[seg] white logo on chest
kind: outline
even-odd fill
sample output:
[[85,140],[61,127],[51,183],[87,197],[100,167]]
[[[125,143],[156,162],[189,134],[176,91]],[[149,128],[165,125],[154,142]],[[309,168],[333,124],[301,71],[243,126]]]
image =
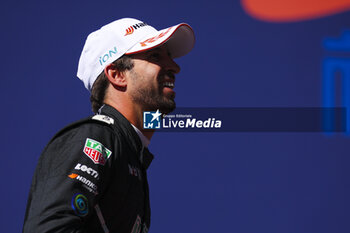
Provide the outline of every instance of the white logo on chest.
[[128,163],[129,171],[130,175],[137,177],[141,180],[142,178],[142,174],[140,169],[129,164]]

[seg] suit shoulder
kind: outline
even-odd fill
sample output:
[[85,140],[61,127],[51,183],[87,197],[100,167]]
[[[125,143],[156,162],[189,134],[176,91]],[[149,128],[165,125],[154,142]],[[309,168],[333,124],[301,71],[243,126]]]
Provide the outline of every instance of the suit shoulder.
[[96,136],[101,135],[105,136],[114,134],[114,130],[115,131],[113,127],[114,123],[114,119],[108,116],[104,115],[95,115],[80,120],[72,123],[68,125],[55,134],[55,136],[51,139],[49,144],[58,139],[79,137],[90,136],[94,135]]

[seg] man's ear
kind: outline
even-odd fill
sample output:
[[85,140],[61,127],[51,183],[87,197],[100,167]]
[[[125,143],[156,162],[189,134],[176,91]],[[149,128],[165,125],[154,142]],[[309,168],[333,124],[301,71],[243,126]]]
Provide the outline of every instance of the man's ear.
[[127,86],[127,82],[125,77],[125,73],[124,72],[120,72],[116,69],[114,64],[112,63],[105,67],[104,72],[107,77],[109,81],[113,86],[121,88],[125,88]]

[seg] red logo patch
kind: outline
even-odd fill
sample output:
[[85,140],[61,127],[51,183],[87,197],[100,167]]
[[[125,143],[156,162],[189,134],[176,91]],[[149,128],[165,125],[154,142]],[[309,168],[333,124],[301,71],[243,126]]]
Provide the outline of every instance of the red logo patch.
[[152,37],[142,42],[140,42],[140,43],[142,47],[147,46],[147,43],[152,43],[156,41],[164,36],[170,31],[172,27],[168,28],[165,32],[163,32],[158,35],[154,37]]
[[134,31],[134,29],[131,25],[130,27],[126,29],[126,34],[124,36],[132,34]]
[[86,141],[85,146],[83,150],[84,153],[96,164],[104,165],[105,164],[107,159],[109,158],[112,153],[110,150],[105,147],[104,146],[104,145],[99,142],[89,138],[87,138]]

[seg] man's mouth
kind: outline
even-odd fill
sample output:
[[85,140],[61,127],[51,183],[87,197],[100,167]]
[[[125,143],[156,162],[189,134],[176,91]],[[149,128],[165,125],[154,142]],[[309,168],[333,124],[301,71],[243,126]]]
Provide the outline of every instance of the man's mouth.
[[174,83],[172,82],[164,82],[163,85],[163,87],[167,87],[171,89],[175,88],[174,87]]

